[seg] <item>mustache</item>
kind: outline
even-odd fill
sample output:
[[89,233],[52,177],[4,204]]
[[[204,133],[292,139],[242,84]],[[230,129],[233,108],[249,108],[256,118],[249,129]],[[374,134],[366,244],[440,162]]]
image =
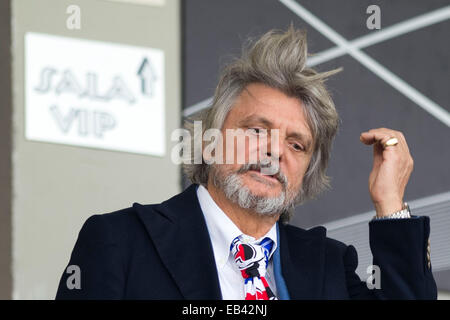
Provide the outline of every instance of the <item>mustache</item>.
[[[253,170],[261,172],[263,174],[269,175],[275,178],[281,183],[284,188],[287,188],[288,184],[288,182],[287,178],[281,170],[281,169],[277,163],[275,167],[272,166],[274,165],[269,162],[265,161],[263,162],[259,161],[256,163],[247,163],[242,166],[237,172],[239,174],[243,174],[249,171]],[[272,174],[267,174],[267,168],[271,168],[270,172],[275,172]]]

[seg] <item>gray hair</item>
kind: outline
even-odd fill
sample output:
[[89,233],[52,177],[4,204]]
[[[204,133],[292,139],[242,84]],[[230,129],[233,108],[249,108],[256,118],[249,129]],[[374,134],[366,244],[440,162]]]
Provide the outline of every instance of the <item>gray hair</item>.
[[[337,132],[339,122],[339,118],[333,102],[324,84],[325,80],[331,75],[340,71],[341,69],[320,73],[306,66],[307,50],[306,31],[297,30],[291,25],[287,31],[273,30],[266,33],[254,43],[250,41],[244,48],[241,57],[234,60],[223,69],[216,89],[211,107],[199,113],[196,117],[185,122],[185,128],[193,133],[191,120],[201,120],[203,125],[202,131],[212,128],[221,129],[226,118],[241,93],[249,84],[260,83],[279,90],[288,96],[297,98],[303,103],[305,116],[313,137],[314,145],[313,153],[310,163],[303,179],[301,196],[296,200],[296,204],[315,198],[322,191],[330,187],[330,179],[326,174],[332,142]],[[206,185],[209,177],[210,167],[207,163],[196,164],[192,161],[183,165],[184,174],[194,183]],[[195,147],[194,140],[200,138],[191,135],[192,139],[191,147]]]

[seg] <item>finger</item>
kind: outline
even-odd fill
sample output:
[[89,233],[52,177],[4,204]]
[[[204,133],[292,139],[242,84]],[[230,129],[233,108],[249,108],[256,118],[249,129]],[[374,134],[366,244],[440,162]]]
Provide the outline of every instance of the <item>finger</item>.
[[[401,132],[389,129],[384,128],[374,129],[361,133],[360,140],[367,145],[371,145],[377,143],[384,149],[392,149],[392,147],[396,147],[399,149],[408,150],[405,138]],[[397,139],[396,144],[390,145],[386,145],[386,142],[393,138]]]
[[390,139],[394,137],[396,138],[396,136],[393,130],[383,129],[372,129],[372,130],[365,132],[361,133],[360,138],[361,142],[362,142],[367,145],[371,145],[375,143],[379,143],[383,146],[384,146],[386,142]]
[[399,141],[399,142],[404,149],[405,150],[406,150],[408,154],[410,153],[409,150],[409,148],[405,137],[402,132],[397,132],[396,138],[397,137]]
[[380,144],[376,143],[373,146],[373,168],[376,168],[380,166],[383,161],[383,148]]

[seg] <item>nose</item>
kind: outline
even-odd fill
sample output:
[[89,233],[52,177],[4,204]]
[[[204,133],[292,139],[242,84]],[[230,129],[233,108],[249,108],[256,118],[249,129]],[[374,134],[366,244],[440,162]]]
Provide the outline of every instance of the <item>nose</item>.
[[284,154],[284,144],[283,144],[280,136],[278,130],[271,130],[270,138],[268,139],[267,144],[267,151],[265,156],[275,160],[281,161],[282,158]]
[[280,161],[282,160],[284,152],[284,147],[277,131],[270,135],[270,138],[265,142],[267,147],[264,155],[264,149],[261,155],[261,163],[265,165],[269,164],[269,167],[265,166],[261,169],[261,173],[269,175],[273,175],[278,173],[281,169],[281,165]]

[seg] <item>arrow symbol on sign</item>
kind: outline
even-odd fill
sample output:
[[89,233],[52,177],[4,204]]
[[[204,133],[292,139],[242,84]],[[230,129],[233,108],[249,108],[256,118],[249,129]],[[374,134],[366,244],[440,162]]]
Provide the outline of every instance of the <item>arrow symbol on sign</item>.
[[141,88],[142,94],[151,97],[153,96],[154,84],[157,78],[154,70],[151,64],[147,58],[144,58],[138,70],[137,75],[140,77],[141,81]]

